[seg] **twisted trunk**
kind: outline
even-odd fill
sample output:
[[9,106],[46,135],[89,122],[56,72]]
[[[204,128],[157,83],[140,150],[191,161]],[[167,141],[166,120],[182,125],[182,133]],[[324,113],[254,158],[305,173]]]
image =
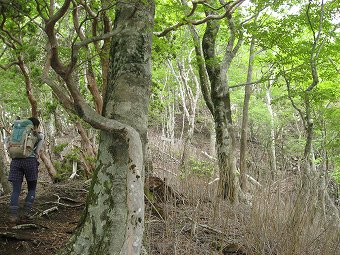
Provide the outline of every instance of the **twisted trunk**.
[[[144,225],[144,173],[143,158],[145,149],[149,98],[149,88],[151,84],[151,45],[154,11],[154,4],[152,0],[145,1],[133,0],[127,2],[118,2],[116,6],[116,15],[114,27],[118,35],[112,38],[110,56],[110,70],[107,90],[104,97],[103,116],[97,114],[87,106],[73,86],[72,80],[67,75],[64,78],[73,96],[79,98],[74,110],[93,126],[101,129],[97,163],[86,205],[86,209],[76,233],[71,239],[65,250],[58,254],[86,255],[105,254],[120,255],[141,253]],[[59,63],[54,62],[56,68],[64,68]]]

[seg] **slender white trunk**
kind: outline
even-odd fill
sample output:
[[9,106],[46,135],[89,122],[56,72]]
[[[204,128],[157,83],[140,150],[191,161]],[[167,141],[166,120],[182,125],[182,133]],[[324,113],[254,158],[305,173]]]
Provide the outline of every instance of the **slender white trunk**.
[[273,181],[277,172],[276,151],[275,132],[275,127],[274,112],[272,108],[271,101],[270,85],[266,89],[266,101],[265,99],[266,104],[270,117],[270,140],[269,145],[270,165],[270,171],[272,179]]

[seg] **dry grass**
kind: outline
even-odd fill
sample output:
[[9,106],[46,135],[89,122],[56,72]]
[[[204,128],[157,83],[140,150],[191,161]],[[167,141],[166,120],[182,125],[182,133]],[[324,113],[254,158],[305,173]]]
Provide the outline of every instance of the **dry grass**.
[[273,193],[269,187],[257,192],[253,197],[253,201],[250,215],[246,215],[247,221],[244,222],[244,230],[245,234],[244,243],[247,247],[249,254],[273,254],[292,255],[296,254],[303,255],[309,255],[316,254],[323,255],[340,254],[340,232],[339,225],[335,223],[332,217],[323,215],[317,193],[318,187],[309,187],[307,191],[301,188],[285,192],[277,191]]
[[[264,255],[340,255],[340,232],[339,225],[334,222],[331,215],[323,214],[319,202],[320,194],[317,183],[305,189],[300,188],[300,181],[297,176],[287,178],[273,184],[264,186],[260,189],[251,191],[250,203],[231,206],[225,201],[217,202],[215,197],[217,182],[209,184],[216,176],[206,177],[199,177],[192,174],[182,175],[179,170],[181,144],[166,145],[161,139],[153,138],[151,142],[151,155],[153,156],[154,170],[153,174],[161,178],[174,190],[184,198],[184,204],[166,192],[162,195],[165,201],[153,201],[160,214],[156,213],[152,206],[148,206],[146,212],[146,235],[145,244],[149,255],[163,254],[180,255],[215,255],[233,254]],[[195,150],[194,155],[199,157],[200,153]]]

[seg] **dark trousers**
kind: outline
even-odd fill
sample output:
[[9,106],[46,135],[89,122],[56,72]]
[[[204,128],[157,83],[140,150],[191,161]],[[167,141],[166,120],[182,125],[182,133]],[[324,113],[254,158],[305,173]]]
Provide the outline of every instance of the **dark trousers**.
[[[19,206],[18,204],[19,202],[19,197],[21,192],[22,186],[22,181],[12,181],[12,193],[10,203],[10,213],[13,215],[17,215]],[[37,180],[33,181],[28,181],[27,184],[28,188],[28,192],[25,199],[24,210],[24,211],[27,215],[30,211],[32,207],[33,202],[34,202],[37,184]]]

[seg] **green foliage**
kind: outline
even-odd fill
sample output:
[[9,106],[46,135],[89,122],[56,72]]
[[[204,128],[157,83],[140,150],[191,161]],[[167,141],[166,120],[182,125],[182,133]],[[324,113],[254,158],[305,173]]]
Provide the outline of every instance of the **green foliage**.
[[57,162],[53,162],[53,164],[55,168],[57,173],[55,177],[55,181],[57,181],[64,180],[68,178],[72,170],[72,165],[70,161],[65,162],[55,161]]
[[96,159],[98,158],[90,156],[86,156],[84,159],[88,162],[90,163],[94,163],[98,160]]
[[[73,148],[68,154],[64,156],[64,160],[62,161],[54,161],[53,164],[57,171],[56,180],[62,180],[67,179],[70,175],[72,171],[73,167],[73,161],[75,161],[79,162],[80,160],[80,149],[78,148]],[[68,145],[67,143],[63,143],[54,147],[54,152],[57,154],[61,153]]]
[[62,144],[55,145],[53,149],[54,151],[54,153],[59,154],[68,146],[68,143],[60,143]]
[[69,160],[70,161],[80,161],[80,148],[76,147],[72,149],[69,154],[65,155],[65,158]]
[[5,108],[7,112],[13,113],[17,115],[26,115],[30,110],[30,105],[26,95],[25,86],[21,76],[18,76],[14,69],[6,71],[0,70],[0,104]]
[[[284,153],[293,154],[301,153],[305,142],[304,133],[300,118],[289,101],[285,82],[282,78],[283,70],[291,83],[291,95],[299,109],[304,109],[304,90],[311,84],[312,78],[310,64],[310,56],[313,43],[313,30],[317,31],[320,26],[320,3],[313,2],[310,9],[311,27],[308,23],[306,14],[308,1],[258,0],[251,0],[249,5],[242,5],[243,10],[238,9],[233,15],[236,27],[236,38],[242,35],[246,38],[231,66],[227,77],[230,86],[245,83],[247,74],[250,37],[256,37],[256,51],[263,51],[255,57],[253,81],[261,77],[275,79],[271,88],[273,109],[275,114],[275,129],[281,132]],[[321,138],[322,131],[326,131],[325,146],[331,160],[338,168],[339,140],[340,113],[338,101],[340,97],[339,76],[340,46],[339,31],[334,28],[338,11],[338,1],[326,1],[320,42],[317,46],[318,56],[316,63],[320,83],[311,91],[312,112],[315,123],[315,146],[317,150],[322,147]],[[55,110],[59,103],[52,102],[52,92],[42,86],[40,79],[45,60],[45,38],[38,26],[41,22],[36,7],[39,3],[41,14],[48,16],[48,7],[43,0],[30,1],[18,0],[0,2],[1,14],[0,20],[4,27],[16,38],[23,39],[19,44],[5,32],[1,30],[3,53],[1,57],[2,66],[15,61],[20,53],[28,66],[33,88],[43,112],[47,116]],[[153,81],[151,92],[149,119],[151,124],[164,122],[167,106],[174,104],[177,112],[181,111],[178,93],[178,85],[175,78],[169,69],[168,62],[175,63],[178,59],[194,66],[196,61],[194,47],[189,30],[185,25],[161,38],[153,36]],[[13,67],[5,71],[0,70],[0,103],[7,113],[27,116],[30,108],[26,95],[24,80],[18,71]],[[253,85],[254,93],[251,100],[249,114],[250,132],[262,141],[267,141],[269,136],[270,115],[264,102],[265,91],[262,87],[266,83]],[[179,1],[156,0],[155,32],[160,32],[167,28],[184,20],[191,9],[191,5],[185,6]],[[86,80],[82,70],[90,59],[98,84],[100,88],[102,81],[99,53],[91,43],[88,51],[85,47],[80,49],[77,69],[80,91],[89,103],[93,103],[93,99],[86,86]],[[67,15],[57,23],[59,50],[61,62],[66,65],[70,62],[71,43],[81,41],[74,31],[72,15]],[[214,61],[220,62],[226,48],[226,44],[230,36],[226,19],[221,19],[217,42],[216,53],[217,57]],[[230,90],[235,123],[237,123],[242,115],[244,88]],[[212,170],[208,162],[190,159],[191,171],[198,175],[209,175]],[[92,37],[92,19],[88,17],[84,9],[79,8],[79,17],[86,36]],[[74,149],[66,158],[68,162],[57,167],[62,175],[71,170],[70,160],[79,160],[79,149]],[[191,20],[204,18],[206,7],[201,3],[190,18]],[[103,11],[102,0],[86,1],[94,12]],[[240,23],[263,8],[256,22],[245,22],[241,28]],[[96,28],[99,36],[104,31],[100,18]],[[203,24],[195,27],[201,37],[206,25]],[[114,8],[110,8],[107,14],[111,21],[114,17]],[[66,145],[62,144],[55,148],[55,153],[60,153]],[[208,3],[215,7],[220,7],[220,0]],[[60,7],[61,2],[56,1],[56,9]],[[114,1],[109,3],[110,7],[116,5]],[[295,124],[300,126],[301,130],[296,130]],[[216,12],[223,13],[223,7]],[[88,158],[91,163],[96,159]],[[267,73],[270,66],[274,67]],[[188,77],[190,83],[193,77]],[[16,47],[10,47],[11,43]]]
[[197,176],[202,177],[211,177],[214,171],[215,162],[207,160],[200,160],[193,157],[190,157],[188,161],[188,167],[191,171],[190,173]]

